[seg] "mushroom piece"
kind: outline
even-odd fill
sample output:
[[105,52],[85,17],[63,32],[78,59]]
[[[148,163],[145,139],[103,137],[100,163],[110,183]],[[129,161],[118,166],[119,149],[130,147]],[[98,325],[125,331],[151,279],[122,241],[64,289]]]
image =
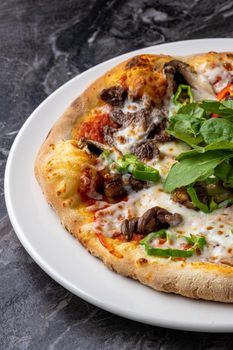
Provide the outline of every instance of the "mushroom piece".
[[106,150],[110,150],[111,148],[107,146],[96,141],[90,140],[85,138],[81,138],[78,143],[79,148],[83,149],[84,148],[86,149],[88,153],[93,154],[99,156],[102,152]]
[[166,76],[167,80],[167,92],[170,97],[173,94],[178,84],[186,83],[192,87],[195,100],[200,101],[204,99],[216,99],[215,94],[211,85],[207,80],[201,79],[200,75],[188,64],[184,62],[177,60],[173,60],[168,62],[164,65],[164,72]]
[[113,106],[117,106],[121,105],[127,96],[127,92],[123,87],[119,86],[113,86],[106,89],[103,89],[100,95],[100,96],[103,101],[108,103]]
[[173,214],[166,210],[166,209],[158,207],[153,207],[145,212],[139,219],[138,222],[138,232],[143,234],[147,234],[155,230],[161,229],[162,228],[166,228],[170,226],[175,226],[182,222],[182,217],[181,215],[177,213]]
[[145,235],[153,231],[157,230],[171,226],[175,226],[181,223],[183,219],[181,215],[177,213],[173,214],[163,208],[157,207],[153,207],[145,212],[141,217],[137,218],[135,217],[130,219],[126,219],[122,221],[121,228],[121,233],[125,235],[129,241],[131,239],[134,233],[144,234]]
[[133,234],[137,232],[137,228],[138,218],[133,218],[129,219],[126,219],[122,222],[121,227],[121,231],[126,237],[127,241],[130,241],[132,239],[133,235]]
[[123,197],[127,195],[127,192],[123,185],[122,176],[119,174],[108,174],[108,176],[104,178],[103,183],[103,188],[104,194],[108,197],[112,198],[117,197]]
[[154,158],[159,156],[160,152],[157,146],[156,142],[153,141],[153,140],[149,140],[145,142],[144,143],[138,144],[132,149],[133,154],[134,154],[141,160],[150,160]]
[[177,189],[172,193],[171,198],[173,201],[181,204],[190,209],[196,209],[195,205],[192,203],[185,187],[182,187]]

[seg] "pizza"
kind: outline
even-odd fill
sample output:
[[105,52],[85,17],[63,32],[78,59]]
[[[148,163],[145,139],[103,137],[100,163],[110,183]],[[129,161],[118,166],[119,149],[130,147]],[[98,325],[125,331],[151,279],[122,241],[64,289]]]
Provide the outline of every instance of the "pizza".
[[180,294],[186,297],[232,303],[233,299],[233,90],[233,53],[220,53],[211,52],[192,56],[178,57],[145,54],[130,58],[104,74],[74,101],[52,128],[38,153],[35,164],[35,175],[48,202],[58,215],[62,224],[92,255],[101,259],[106,266],[121,275],[130,277],[158,291]]

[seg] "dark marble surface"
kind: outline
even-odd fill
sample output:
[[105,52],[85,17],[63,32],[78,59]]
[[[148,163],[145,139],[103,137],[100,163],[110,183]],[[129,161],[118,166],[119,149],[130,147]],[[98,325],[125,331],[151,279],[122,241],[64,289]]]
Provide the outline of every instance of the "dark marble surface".
[[0,197],[0,349],[137,349],[233,349],[233,336],[229,334],[201,334],[170,330],[145,325],[115,316],[83,301],[57,284],[36,265],[20,244],[10,224],[4,203],[3,182],[4,168],[10,147],[20,127],[37,105],[59,86],[77,74],[96,64],[114,56],[135,49],[160,43],[186,39],[210,37],[233,37],[233,1],[211,0],[176,1],[168,0],[65,0],[0,0],[0,7]]

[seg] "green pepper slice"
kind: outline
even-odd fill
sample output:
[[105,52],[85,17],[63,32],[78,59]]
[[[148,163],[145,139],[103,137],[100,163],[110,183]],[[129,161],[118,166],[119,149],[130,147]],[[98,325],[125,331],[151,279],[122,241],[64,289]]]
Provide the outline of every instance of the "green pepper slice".
[[140,243],[144,248],[147,254],[150,255],[161,257],[173,257],[178,258],[182,257],[185,258],[190,257],[195,253],[197,249],[203,249],[203,248],[206,243],[205,237],[192,235],[190,237],[184,236],[187,242],[193,246],[192,248],[185,250],[180,249],[164,248],[157,248],[151,247],[151,243],[153,239],[158,238],[166,238],[168,241],[170,238],[170,232],[165,230],[159,230],[161,231],[153,232],[148,235],[142,240],[141,239]]
[[136,179],[141,180],[147,181],[158,182],[160,178],[160,175],[158,170],[152,167],[146,165],[142,162],[139,161],[136,156],[128,154],[125,154],[119,162],[118,160],[118,171],[123,172],[128,172],[132,174]]
[[[193,101],[193,96],[191,88],[189,85],[181,84],[180,84],[177,89],[176,93],[173,98],[173,101],[175,105],[182,105],[188,103],[192,103]],[[185,98],[184,96],[185,94]]]

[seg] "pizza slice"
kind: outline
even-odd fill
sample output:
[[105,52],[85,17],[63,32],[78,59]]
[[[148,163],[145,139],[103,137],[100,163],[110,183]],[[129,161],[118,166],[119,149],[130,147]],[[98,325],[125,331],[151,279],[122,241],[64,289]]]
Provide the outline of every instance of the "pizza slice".
[[55,210],[65,228],[71,233],[95,256],[99,258],[112,270],[135,279],[155,290],[180,294],[187,297],[233,303],[233,101],[233,53],[210,53],[186,57],[174,57],[159,55],[142,55],[131,58],[112,69],[92,84],[82,95],[77,98],[52,128],[38,154],[35,165],[35,174],[48,202]]

